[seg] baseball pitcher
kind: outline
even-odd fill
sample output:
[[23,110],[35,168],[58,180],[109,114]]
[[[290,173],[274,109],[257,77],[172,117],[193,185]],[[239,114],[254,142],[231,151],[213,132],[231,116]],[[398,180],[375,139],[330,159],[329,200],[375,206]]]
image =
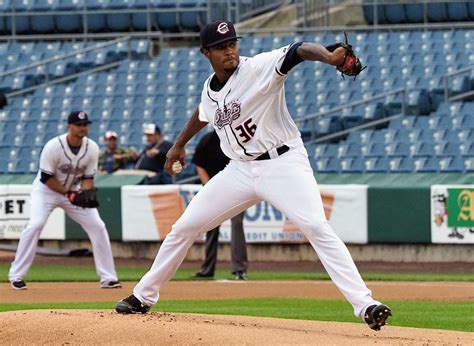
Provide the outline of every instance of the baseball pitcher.
[[172,277],[199,232],[206,232],[258,202],[265,200],[277,208],[305,234],[333,281],[353,307],[355,315],[363,318],[372,329],[379,330],[392,313],[388,307],[373,299],[371,292],[364,283],[345,245],[332,230],[325,216],[319,189],[298,129],[288,111],[285,100],[284,84],[291,69],[305,60],[321,62],[339,67],[339,72],[348,71],[348,75],[356,75],[352,69],[362,69],[359,59],[355,59],[351,50],[343,44],[330,50],[318,44],[299,42],[251,57],[240,57],[237,45],[237,37],[233,24],[227,21],[218,21],[207,24],[201,31],[201,50],[215,71],[204,83],[199,106],[182,131],[168,153],[165,168],[172,173],[172,166],[177,161],[184,166],[185,145],[196,133],[209,123],[213,125],[220,139],[222,150],[231,160],[227,167],[211,179],[192,200],[183,214],[176,222],[161,246],[152,267],[134,288],[132,295],[117,303],[116,310],[121,313],[147,312],[158,300],[160,288]]

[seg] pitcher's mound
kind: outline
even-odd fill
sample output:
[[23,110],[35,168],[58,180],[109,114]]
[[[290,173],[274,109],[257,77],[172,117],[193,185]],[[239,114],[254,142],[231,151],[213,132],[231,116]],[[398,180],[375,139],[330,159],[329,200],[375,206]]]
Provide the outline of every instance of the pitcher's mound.
[[473,333],[393,327],[387,326],[379,332],[373,332],[365,324],[307,321],[256,317],[162,313],[154,312],[144,315],[121,315],[109,310],[29,310],[25,311],[6,312],[0,314],[0,338],[4,344],[20,343],[25,344],[161,344],[247,344],[285,345],[296,344],[402,344],[473,344]]

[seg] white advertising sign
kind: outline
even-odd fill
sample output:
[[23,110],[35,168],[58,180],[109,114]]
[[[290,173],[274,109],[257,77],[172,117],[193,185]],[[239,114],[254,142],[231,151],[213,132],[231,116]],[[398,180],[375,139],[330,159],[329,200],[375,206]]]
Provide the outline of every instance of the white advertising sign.
[[[0,185],[0,239],[19,239],[21,233],[26,226],[30,216],[30,201],[31,185],[10,184],[8,185]],[[61,209],[57,207],[51,214],[40,236],[40,239],[51,239],[60,240],[65,239],[65,212]]]
[[[151,241],[163,239],[170,230],[173,223],[177,220],[192,198],[200,189],[202,185],[163,185],[159,186],[122,186],[122,231],[124,241]],[[342,240],[349,243],[367,243],[368,239],[367,212],[367,185],[320,185],[321,192],[325,211],[332,227]],[[278,210],[266,202],[261,202],[247,209],[244,218],[244,229],[248,243],[279,243],[284,242],[295,243],[308,242],[303,234]],[[219,240],[223,242],[230,242],[230,220],[221,224]]]

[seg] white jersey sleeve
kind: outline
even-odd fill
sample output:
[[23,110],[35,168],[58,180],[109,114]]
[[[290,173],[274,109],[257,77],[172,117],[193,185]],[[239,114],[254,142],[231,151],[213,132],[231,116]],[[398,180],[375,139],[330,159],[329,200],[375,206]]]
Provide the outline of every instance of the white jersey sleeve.
[[57,158],[58,160],[57,151],[57,145],[54,144],[58,139],[57,137],[47,142],[42,151],[40,156],[39,169],[40,171],[50,175],[54,175],[57,165]]
[[283,83],[287,80],[287,75],[280,72],[281,67],[288,51],[291,45],[268,52],[265,52],[257,55],[251,59],[251,67],[260,90],[262,94],[273,93],[278,93]]

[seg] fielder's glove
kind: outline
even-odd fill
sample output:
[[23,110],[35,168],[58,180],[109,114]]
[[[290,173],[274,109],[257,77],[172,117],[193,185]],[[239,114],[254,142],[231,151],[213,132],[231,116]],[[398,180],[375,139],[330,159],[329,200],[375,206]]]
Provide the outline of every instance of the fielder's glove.
[[341,42],[329,45],[325,47],[328,51],[333,52],[336,48],[342,47],[346,50],[346,54],[344,60],[342,64],[336,67],[339,72],[340,72],[343,79],[345,75],[350,76],[354,76],[354,80],[360,72],[366,68],[366,66],[362,66],[360,59],[355,55],[351,45],[348,42],[347,34],[344,31],[345,43]]
[[97,190],[96,188],[87,190],[79,191],[69,191],[66,195],[70,202],[74,205],[84,208],[97,208],[99,205],[96,194]]

